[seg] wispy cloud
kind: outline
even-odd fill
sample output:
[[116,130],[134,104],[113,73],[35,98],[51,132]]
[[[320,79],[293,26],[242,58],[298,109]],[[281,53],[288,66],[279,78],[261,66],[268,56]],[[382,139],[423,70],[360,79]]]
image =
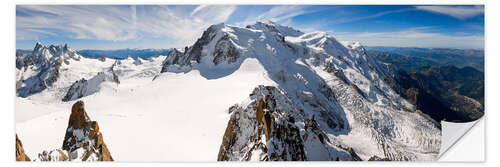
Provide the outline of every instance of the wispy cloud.
[[432,12],[437,13],[443,14],[459,19],[466,19],[477,16],[484,13],[484,7],[482,6],[416,6],[416,9]]
[[17,37],[25,39],[33,38],[37,38],[36,34],[27,32],[26,30],[32,30],[64,34],[71,34],[71,38],[84,39],[119,40],[125,40],[137,37],[136,36],[136,31],[130,26],[133,21],[130,16],[132,6],[107,6],[105,11],[100,9],[104,6],[62,6],[44,5],[42,6],[18,6],[16,11],[23,13],[23,15],[18,15],[16,18]]
[[181,9],[172,8],[165,6],[154,7],[154,9],[140,10],[137,15],[141,20],[138,24],[138,29],[144,31],[144,33],[154,37],[159,37],[166,36],[174,40],[178,40],[178,46],[185,46],[191,44],[200,36],[202,31],[210,25],[225,22],[234,11],[236,7],[234,6],[218,6],[204,6],[198,7],[190,11],[184,11]]
[[379,17],[392,14],[400,13],[415,10],[411,8],[405,8],[407,9],[402,9],[394,10],[384,11],[369,15],[356,17],[351,17],[353,16],[348,17],[340,18],[336,20],[332,21],[328,22],[330,23],[335,24],[343,23],[346,23],[363,20],[376,18]]
[[[332,18],[318,18],[314,20],[308,20],[308,24],[303,24],[292,21],[291,17],[286,17],[288,18],[279,20],[283,24],[298,28],[305,32],[321,31],[327,29],[333,25],[340,24],[349,23],[364,20],[376,18],[388,15],[417,10],[413,8],[407,8],[392,10],[384,11],[367,15],[355,16],[351,13],[340,8],[340,9],[331,12],[338,12],[336,13],[332,13]],[[321,11],[322,10],[300,9],[302,10],[292,9],[288,9],[292,11],[282,10],[278,10],[284,13],[295,11],[295,14],[291,15],[293,17],[300,15]],[[265,12],[263,15],[268,16],[272,16]],[[268,19],[274,21],[276,20]]]
[[[195,41],[208,26],[223,22],[239,26],[253,24],[257,21],[269,20],[284,25],[291,26],[304,32],[338,30],[333,35],[342,40],[353,40],[360,41],[367,45],[408,46],[480,47],[484,46],[484,37],[478,34],[484,31],[484,23],[470,18],[475,17],[484,13],[484,6],[395,6],[378,8],[369,6],[331,6],[281,5],[267,6],[201,5],[197,6],[189,5],[59,5],[17,5],[16,10],[16,40],[50,40],[58,42],[62,40],[85,39],[76,41],[84,41],[88,43],[94,40],[108,44],[123,43],[122,47],[136,47],[137,43],[146,42],[143,46],[147,47],[153,45],[158,48],[181,47],[193,44]],[[423,12],[407,12],[409,11],[421,11],[437,13],[440,15],[424,16],[422,20],[426,17],[437,17],[444,18],[449,16],[459,19],[461,25],[445,25],[436,30],[430,27],[407,28],[415,25],[424,26],[434,25],[439,27],[440,23],[432,24],[421,24],[419,20],[401,21],[403,26],[387,26],[387,29],[378,27],[367,20],[383,21],[390,20],[392,16],[405,12],[409,15],[417,15]],[[457,26],[461,28],[452,30],[446,28]],[[359,25],[367,25],[360,29]],[[378,32],[382,29],[388,32]],[[465,31],[462,34],[455,31]],[[343,23],[357,23],[351,25]],[[339,30],[345,32],[339,34]]]
[[416,28],[412,28],[399,31],[387,32],[366,32],[362,33],[344,32],[338,32],[334,33],[330,32],[339,40],[360,41],[363,45],[370,46],[388,46],[411,47],[441,47],[464,48],[484,48],[484,36],[480,35],[468,34],[464,33],[448,34],[439,33],[433,32],[428,32],[434,27],[418,27]]
[[267,20],[275,22],[291,23],[291,19],[294,17],[314,12],[316,12],[316,10],[307,9],[311,6],[298,5],[300,6],[288,5],[278,5],[280,6],[275,6],[264,12],[260,13],[257,15],[250,15],[243,21],[234,24],[241,26],[255,23],[257,21],[267,21]]
[[170,38],[177,41],[178,46],[191,44],[202,31],[210,25],[218,23],[225,22],[234,11],[236,6],[202,6],[187,8],[179,8],[175,6],[140,6],[108,5],[104,6],[96,5],[91,6],[83,5],[62,6],[56,5],[38,5],[34,6],[26,5],[17,6],[16,27],[16,35],[17,39],[36,39],[46,36],[61,36],[79,39],[111,40],[115,41],[135,39],[143,37],[164,38]]

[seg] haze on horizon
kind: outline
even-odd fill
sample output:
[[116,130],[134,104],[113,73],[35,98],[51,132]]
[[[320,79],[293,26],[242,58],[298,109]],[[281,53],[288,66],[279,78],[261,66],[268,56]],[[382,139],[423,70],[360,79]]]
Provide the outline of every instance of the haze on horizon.
[[442,5],[426,6],[396,5],[301,5],[297,6],[285,5],[148,5],[17,5],[16,10],[16,49],[32,49],[37,41],[43,44],[66,44],[75,49],[90,49],[107,50],[129,48],[153,48],[157,49],[176,48],[192,45],[205,29],[214,24],[223,23],[242,27],[260,21],[271,21],[297,29],[305,32],[322,31],[332,35],[339,40],[358,41],[367,46],[423,47],[432,48],[484,49],[484,6],[446,6]]

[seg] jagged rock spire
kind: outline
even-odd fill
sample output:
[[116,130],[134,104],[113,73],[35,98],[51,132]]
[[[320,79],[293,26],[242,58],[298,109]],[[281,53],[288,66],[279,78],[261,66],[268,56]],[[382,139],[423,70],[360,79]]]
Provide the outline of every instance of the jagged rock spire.
[[[98,123],[96,121],[92,121],[85,110],[83,101],[77,101],[72,107],[65,136],[62,147],[57,149],[42,152],[38,154],[38,158],[34,161],[114,161],[109,150],[104,142],[103,137],[99,129]],[[16,154],[17,156],[17,149]]]
[[[83,101],[78,101],[72,106],[71,113],[68,124],[65,137],[63,143],[62,149],[70,152],[73,158],[81,158],[82,162],[89,159],[101,161],[113,161],[113,160],[107,147],[103,140],[102,134],[99,131],[99,127],[97,122],[90,119],[85,110]],[[76,150],[83,149],[80,151]]]

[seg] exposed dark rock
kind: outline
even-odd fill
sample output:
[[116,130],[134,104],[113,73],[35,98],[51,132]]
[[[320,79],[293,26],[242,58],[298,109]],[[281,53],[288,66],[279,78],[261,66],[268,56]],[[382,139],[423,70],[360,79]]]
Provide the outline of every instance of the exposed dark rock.
[[115,83],[120,85],[120,81],[118,76],[111,67],[108,71],[104,72],[100,72],[96,75],[88,80],[87,80],[83,78],[80,80],[74,82],[70,87],[61,101],[65,101],[64,102],[78,99],[95,93],[99,91],[100,89],[100,84],[106,81],[116,82]]
[[235,47],[230,40],[228,35],[226,35],[217,41],[217,42],[215,46],[214,56],[213,63],[216,65],[224,61],[226,61],[229,63],[231,63],[236,62],[236,61],[239,57],[239,53],[236,49]]
[[[223,62],[232,63],[236,62],[240,55],[236,47],[231,40],[227,34],[222,33],[219,38],[214,41],[218,33],[221,26],[226,26],[223,24],[219,24],[217,25],[211,25],[208,29],[204,31],[202,37],[197,40],[192,46],[185,48],[183,52],[176,49],[172,49],[168,54],[163,63],[161,72],[167,72],[169,67],[173,65],[180,67],[191,67],[193,63],[200,63],[202,56],[212,56],[212,62],[217,65]],[[215,42],[214,50],[212,55],[206,55],[202,54],[203,48],[213,41]]]
[[88,85],[88,83],[86,79],[82,78],[82,79],[77,81],[71,85],[68,91],[64,97],[63,97],[62,101],[68,101],[84,97],[85,95],[86,88]]
[[[312,151],[312,144],[316,148],[325,148],[327,160],[333,160],[337,159],[346,160],[361,160],[354,151],[330,141],[326,134],[319,126],[314,117],[308,119],[303,111],[299,110],[285,94],[275,87],[269,86],[259,86],[252,92],[250,96],[252,100],[247,106],[242,106],[236,105],[229,108],[231,116],[222,141],[218,156],[218,161],[247,161],[251,160],[268,161],[283,161],[287,160],[298,161],[312,160],[307,151]],[[296,126],[303,123],[304,127]]]
[[37,161],[114,161],[104,141],[97,122],[90,119],[86,112],[82,101],[77,101],[72,107],[67,129],[64,139],[62,148],[55,149],[39,153]]
[[[78,101],[73,105],[66,132],[63,143],[62,149],[70,152],[72,158],[82,158],[82,162],[90,159],[91,157],[98,161],[114,161],[104,141],[97,122],[90,119],[85,110],[83,101]],[[78,149],[83,149],[83,155],[79,155]]]
[[368,161],[392,161],[390,159],[386,158],[381,158],[375,155],[371,157],[370,157]]

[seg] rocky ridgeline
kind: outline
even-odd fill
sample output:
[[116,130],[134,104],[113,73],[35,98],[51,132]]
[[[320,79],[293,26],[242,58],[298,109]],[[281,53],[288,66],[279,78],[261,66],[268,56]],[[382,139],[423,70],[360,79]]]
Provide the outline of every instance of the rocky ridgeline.
[[73,50],[66,45],[57,45],[44,46],[39,43],[37,43],[32,53],[28,54],[22,54],[16,55],[16,68],[21,71],[25,71],[29,70],[35,72],[35,75],[25,78],[22,75],[16,84],[17,92],[19,96],[24,97],[40,92],[51,86],[59,79],[60,73],[60,68],[63,63],[68,64],[71,59],[79,61],[80,57],[77,52]]
[[[194,45],[185,48],[183,52],[176,49],[172,49],[168,54],[162,65],[162,73],[168,71],[170,66],[183,67],[190,67],[194,64],[191,63],[200,63],[202,57],[209,55],[211,56],[212,63],[215,65],[225,62],[229,64],[235,62],[240,56],[240,54],[236,47],[234,43],[227,33],[220,31],[220,29],[226,25],[222,24],[216,24],[218,25],[213,25],[203,32],[202,37],[197,40]],[[213,53],[209,54],[202,54],[203,48],[208,46],[208,45],[213,42],[215,43],[213,47]]]
[[100,90],[100,84],[107,81],[113,82],[120,85],[120,81],[117,74],[114,71],[112,66],[111,68],[103,72],[100,72],[96,75],[89,79],[82,78],[82,79],[74,82],[70,87],[66,93],[66,94],[62,99],[62,101],[67,102],[67,101],[76,100],[83,97],[88,96],[97,92]]
[[[97,122],[90,119],[85,110],[83,101],[77,101],[72,107],[67,129],[64,139],[62,148],[46,151],[39,153],[37,158],[33,161],[114,161],[104,141]],[[16,136],[16,160],[19,161],[31,161],[24,153],[21,142]]]

